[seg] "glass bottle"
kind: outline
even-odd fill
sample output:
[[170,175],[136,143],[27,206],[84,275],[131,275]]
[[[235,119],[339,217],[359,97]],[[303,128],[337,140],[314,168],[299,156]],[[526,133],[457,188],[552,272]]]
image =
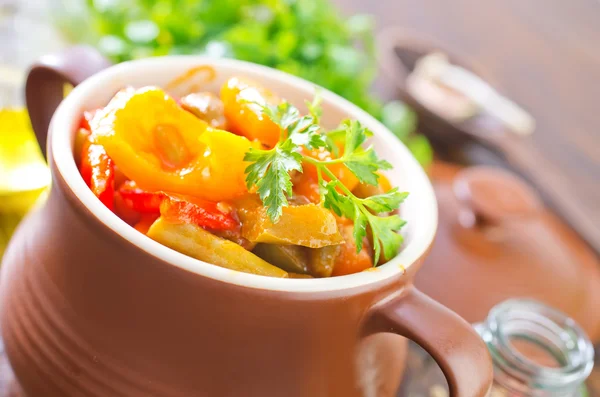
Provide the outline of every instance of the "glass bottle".
[[583,394],[585,380],[591,372],[594,362],[594,350],[591,342],[585,333],[573,320],[557,310],[533,300],[514,299],[506,301],[494,307],[484,322],[474,326],[487,344],[494,363],[494,384],[491,396],[564,397],[579,396]]
[[[537,301],[524,299],[511,299],[496,305],[489,313],[485,321],[474,326],[488,347],[494,364],[494,383],[487,397],[578,397],[587,395],[587,390],[584,383],[591,372],[594,364],[594,350],[589,338],[575,321],[559,311]],[[399,395],[411,397],[448,397],[448,391],[444,376],[433,360],[420,348],[413,344],[410,350],[408,364],[408,382],[404,383]]]
[[12,233],[21,219],[46,189],[50,182],[50,175],[30,125],[29,119],[25,108],[24,87],[26,70],[31,63],[45,53],[55,51],[64,45],[59,39],[47,16],[50,6],[51,0],[0,0],[0,259]]

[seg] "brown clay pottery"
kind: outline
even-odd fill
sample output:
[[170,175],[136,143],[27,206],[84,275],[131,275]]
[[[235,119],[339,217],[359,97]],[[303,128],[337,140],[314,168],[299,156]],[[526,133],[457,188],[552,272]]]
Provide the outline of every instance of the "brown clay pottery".
[[[30,214],[17,231],[3,259],[0,292],[0,323],[9,361],[26,394],[32,397],[212,397],[223,396],[266,397],[383,397],[393,395],[399,382],[406,337],[417,341],[437,360],[447,377],[452,396],[475,397],[486,395],[492,380],[492,364],[485,346],[470,324],[414,288],[412,282],[434,238],[438,215],[434,193],[426,174],[405,147],[377,121],[339,97],[323,91],[324,125],[331,128],[344,118],[357,118],[374,132],[373,143],[378,153],[394,165],[391,182],[412,193],[402,209],[408,222],[403,250],[393,260],[371,271],[326,279],[278,279],[237,272],[192,259],[157,243],[127,225],[96,199],[79,175],[72,153],[73,139],[82,111],[104,105],[123,86],[166,85],[177,77],[206,65],[216,71],[212,79],[202,81],[204,90],[216,92],[229,76],[246,76],[283,95],[291,102],[300,104],[314,95],[314,85],[281,72],[244,62],[196,57],[171,57],[148,59],[117,65],[83,80],[106,65],[97,55],[87,48],[75,48],[63,55],[46,58],[29,73],[27,100],[38,138],[45,145],[54,183],[46,203]],[[62,95],[63,81],[79,84],[62,102],[47,125]]]
[[566,313],[580,324],[593,341],[600,341],[600,264],[594,254],[576,234],[544,207],[536,192],[517,176],[499,168],[481,167],[460,168],[450,164],[438,163],[432,167],[431,174],[439,205],[439,227],[435,242],[425,264],[416,278],[416,284],[420,289],[457,312],[471,323],[481,322],[493,306],[509,298],[534,298]]

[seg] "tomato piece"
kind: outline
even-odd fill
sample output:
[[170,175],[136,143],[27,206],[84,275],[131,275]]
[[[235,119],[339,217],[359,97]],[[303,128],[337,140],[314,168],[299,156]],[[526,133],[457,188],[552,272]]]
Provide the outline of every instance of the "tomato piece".
[[332,276],[338,276],[356,273],[373,267],[373,262],[370,243],[366,237],[363,241],[363,246],[361,251],[357,253],[357,248],[354,239],[353,233],[354,227],[351,221],[344,219],[340,219],[338,222],[338,227],[345,241],[345,243],[341,245],[341,249],[335,261]]
[[221,90],[221,98],[223,102],[225,116],[228,122],[228,127],[233,133],[247,137],[250,141],[258,140],[266,146],[270,148],[274,147],[280,139],[280,128],[267,116],[263,114],[261,108],[252,102],[263,104],[268,103],[276,104],[280,100],[269,91],[252,80],[235,77],[231,77],[224,85]]
[[219,203],[200,199],[195,197],[167,194],[160,206],[160,213],[167,222],[174,223],[189,223],[213,230],[239,230],[241,225],[232,207],[224,203]]
[[[317,175],[305,170],[305,173],[298,173],[292,176],[293,190],[296,195],[302,196],[308,199],[308,201],[316,204],[320,202],[320,195]],[[306,166],[303,164],[303,168]]]
[[84,180],[91,190],[107,208],[113,210],[114,180],[114,164],[112,160],[107,154],[103,146],[92,142],[89,140],[84,143],[81,161],[80,172]]
[[150,213],[159,214],[161,203],[166,196],[161,192],[150,192],[139,188],[134,181],[129,180],[122,184],[119,189],[119,193],[129,208],[141,213]]

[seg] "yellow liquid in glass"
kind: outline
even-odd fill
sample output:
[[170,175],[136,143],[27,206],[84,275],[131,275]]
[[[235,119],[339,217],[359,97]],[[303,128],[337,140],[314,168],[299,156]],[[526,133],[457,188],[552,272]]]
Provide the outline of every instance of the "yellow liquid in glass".
[[6,245],[19,221],[36,202],[50,184],[50,174],[30,125],[29,119],[26,110],[19,108],[0,109],[0,258]]

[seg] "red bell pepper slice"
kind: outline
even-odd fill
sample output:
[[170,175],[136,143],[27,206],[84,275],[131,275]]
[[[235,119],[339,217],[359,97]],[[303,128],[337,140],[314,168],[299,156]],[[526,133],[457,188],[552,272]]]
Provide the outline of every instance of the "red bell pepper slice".
[[93,143],[89,140],[84,143],[82,153],[82,157],[81,161],[80,172],[84,180],[93,192],[107,208],[113,210],[114,180],[114,164],[112,160],[107,154],[103,146]]
[[166,198],[162,202],[160,209],[161,214],[166,221],[173,223],[191,223],[213,231],[238,230],[241,226],[232,208],[226,205],[200,199],[195,197],[166,194]]
[[152,192],[146,191],[138,187],[134,181],[129,180],[123,183],[119,189],[119,193],[128,207],[138,212],[143,213],[158,214],[160,211],[160,207],[161,203],[166,196],[161,192]]
[[230,231],[239,230],[240,223],[232,209],[225,205],[193,197],[160,192],[151,192],[143,190],[133,181],[126,181],[119,189],[118,193],[128,207],[142,214],[160,214],[168,221],[174,223],[191,223],[215,231]]

